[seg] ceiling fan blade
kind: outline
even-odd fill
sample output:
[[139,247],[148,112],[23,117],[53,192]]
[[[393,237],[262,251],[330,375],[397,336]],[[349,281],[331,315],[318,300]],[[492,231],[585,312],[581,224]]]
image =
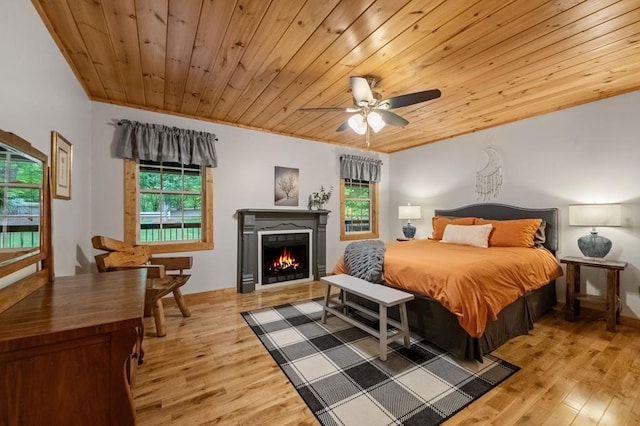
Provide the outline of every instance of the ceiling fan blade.
[[400,127],[405,127],[409,122],[405,119],[397,114],[387,110],[381,109],[380,110],[376,109],[376,112],[380,113],[383,121],[387,124]]
[[369,105],[374,103],[375,100],[369,84],[365,78],[359,77],[351,77],[352,96],[356,105],[361,106],[361,103],[365,103]]
[[306,107],[304,108],[300,108],[299,111],[306,111],[325,112],[329,112],[333,111],[338,112],[350,112],[349,110],[353,108],[337,107]]
[[379,103],[381,107],[387,107],[388,109],[392,109],[415,104],[427,101],[441,97],[441,91],[437,89],[433,89],[431,90],[423,91],[392,97]]
[[348,123],[348,120],[344,122],[335,130],[338,132],[340,132],[348,130],[350,127]]

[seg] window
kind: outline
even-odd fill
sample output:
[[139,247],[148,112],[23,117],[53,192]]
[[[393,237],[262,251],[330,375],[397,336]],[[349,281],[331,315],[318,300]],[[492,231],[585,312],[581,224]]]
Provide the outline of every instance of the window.
[[[30,249],[37,248],[40,244],[40,212],[42,197],[43,168],[42,163],[6,149],[4,147],[0,149],[0,249]],[[11,250],[0,256],[0,261],[4,260]]]
[[377,183],[372,182],[348,179],[341,179],[341,240],[350,240],[376,238],[379,236],[378,227],[378,187]]
[[212,168],[163,162],[125,160],[125,241],[134,244],[149,244],[153,253],[201,250],[213,248],[213,216],[212,201],[213,191]]

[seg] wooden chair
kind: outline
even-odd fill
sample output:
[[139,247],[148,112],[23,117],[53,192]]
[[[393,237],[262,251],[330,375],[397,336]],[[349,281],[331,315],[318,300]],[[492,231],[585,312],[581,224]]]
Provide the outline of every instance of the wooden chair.
[[179,309],[184,317],[189,317],[191,314],[181,293],[180,289],[190,278],[190,274],[184,274],[183,271],[192,268],[192,257],[188,256],[180,257],[152,257],[148,246],[142,245],[134,245],[111,238],[102,236],[94,236],[92,240],[93,248],[108,251],[95,256],[96,264],[99,271],[104,272],[133,268],[145,268],[147,272],[147,284],[145,296],[145,308],[144,312],[145,318],[153,314],[156,327],[156,333],[158,337],[166,336],[166,326],[162,298],[167,294],[172,293]]

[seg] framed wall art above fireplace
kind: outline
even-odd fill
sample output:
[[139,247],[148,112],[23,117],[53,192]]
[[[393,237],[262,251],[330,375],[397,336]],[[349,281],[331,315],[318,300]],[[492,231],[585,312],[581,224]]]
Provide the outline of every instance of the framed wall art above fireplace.
[[274,205],[279,206],[299,206],[299,169],[295,168],[282,167],[276,166],[274,175]]

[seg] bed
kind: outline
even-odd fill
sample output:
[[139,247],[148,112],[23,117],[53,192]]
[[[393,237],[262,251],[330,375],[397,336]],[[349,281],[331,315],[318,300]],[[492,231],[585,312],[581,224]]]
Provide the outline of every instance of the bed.
[[[555,278],[525,288],[521,283],[513,283],[524,289],[517,295],[507,295],[510,299],[493,312],[482,312],[478,325],[470,322],[469,318],[461,319],[459,308],[443,305],[449,305],[447,297],[438,295],[439,300],[415,290],[410,291],[417,297],[407,305],[410,327],[412,331],[441,348],[461,358],[481,360],[483,355],[494,350],[513,337],[526,334],[533,328],[533,323],[556,305]],[[554,278],[562,274],[555,258],[555,252],[557,248],[557,209],[529,209],[499,204],[476,204],[449,210],[435,210],[435,216],[454,218],[465,218],[472,217],[492,220],[539,219],[543,220],[544,240],[540,245],[545,249],[521,249],[539,252],[551,260],[555,270],[549,277]],[[422,250],[424,248],[436,249],[437,241],[419,241],[392,243],[388,247],[385,256],[386,284],[402,288],[402,285],[394,275],[396,270],[403,269],[417,277],[421,274],[407,261],[407,265],[394,265],[390,264],[393,253],[407,253],[414,248]],[[443,256],[459,256],[455,250],[465,251],[462,247],[444,247],[456,244],[439,244],[444,249],[454,249],[454,254],[447,254]],[[370,303],[353,295],[357,303],[374,308]],[[390,316],[398,318],[398,312],[392,310]],[[512,281],[521,280],[516,273]],[[402,257],[395,254],[395,261]],[[337,272],[344,272],[337,266]],[[395,252],[391,250],[393,244]]]

